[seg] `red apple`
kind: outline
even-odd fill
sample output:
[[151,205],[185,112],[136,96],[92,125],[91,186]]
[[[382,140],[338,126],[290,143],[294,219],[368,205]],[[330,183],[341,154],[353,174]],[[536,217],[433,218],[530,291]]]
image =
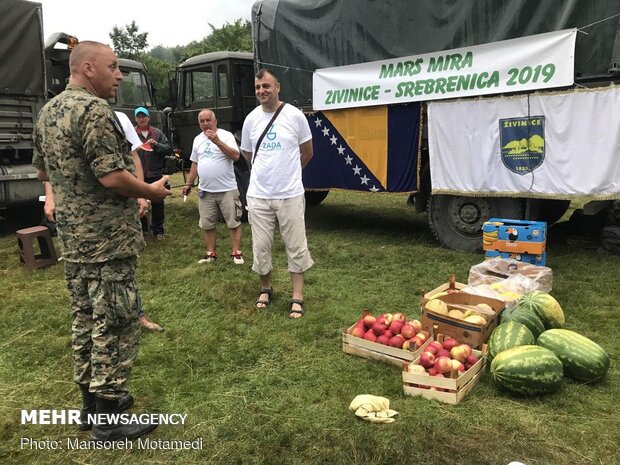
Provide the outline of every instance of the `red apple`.
[[442,344],[444,349],[450,352],[452,348],[457,346],[459,344],[457,340],[453,338],[449,337],[448,337],[444,339],[443,344]]
[[434,347],[437,349],[437,352],[443,349],[443,347],[441,343],[437,341],[431,341],[427,347],[433,346]]
[[350,334],[353,336],[361,338],[363,338],[363,337],[365,333],[364,325],[363,324],[359,325],[356,324],[353,329],[352,329]]
[[383,322],[386,327],[390,325],[391,324],[393,319],[393,315],[390,313],[385,313],[380,316],[383,317]]
[[418,332],[415,336],[422,340],[424,343],[428,339],[428,335],[421,331],[422,332]]
[[389,327],[390,331],[394,334],[401,334],[402,328],[404,324],[402,322],[397,320],[393,320]]
[[429,368],[433,367],[435,360],[435,355],[430,352],[423,352],[420,357],[419,360],[419,364],[425,368]]
[[433,365],[433,367],[429,368],[427,372],[429,376],[435,376],[437,373],[436,367],[435,369]]
[[365,316],[364,316],[362,320],[363,320],[363,323],[366,330],[370,329],[372,326],[376,321],[376,317],[373,316],[369,314]]
[[377,337],[372,330],[368,330],[364,335],[363,338],[372,342],[376,342],[377,338]]
[[372,326],[371,331],[376,335],[374,336],[379,336],[385,333],[385,327],[380,321],[376,321]]
[[389,345],[390,338],[385,334],[384,334],[377,337],[376,342],[385,345]]
[[403,344],[406,340],[400,335],[396,335],[391,338],[390,339],[390,343],[389,341],[390,346],[397,348],[402,348]]
[[436,346],[430,344],[426,346],[425,351],[427,351],[435,355],[436,353],[437,355],[438,350]]
[[394,313],[393,316],[392,322],[397,321],[399,321],[404,324],[406,320],[406,315],[400,312],[396,312],[398,313]]
[[416,334],[422,330],[422,325],[420,321],[416,319],[406,322],[411,325],[415,328],[415,332]]
[[479,359],[476,355],[472,354],[466,358],[464,363],[465,369],[469,369],[470,368],[477,363]]
[[407,322],[401,327],[401,331],[400,332],[402,336],[408,339],[414,336],[417,332],[414,327],[414,326]]
[[412,341],[410,342],[415,343],[416,350],[417,349],[418,349],[425,343],[421,339],[416,336],[415,336],[409,340]]
[[387,329],[384,334],[385,335],[389,338],[390,338],[395,335],[388,329]]
[[464,372],[465,370],[464,364],[457,360],[451,360],[452,368],[452,370],[456,370],[460,372]]
[[428,340],[429,336],[430,338],[430,332],[426,330],[423,329],[418,332],[419,333],[424,334]]
[[403,350],[408,350],[413,351],[417,348],[415,348],[415,343],[408,339],[409,340],[405,340],[402,347]]
[[438,373],[442,373],[441,374],[450,372],[452,368],[451,361],[452,360],[448,357],[438,357],[440,358],[436,358],[436,360],[434,364],[434,368],[436,369]]
[[466,344],[461,344],[457,346],[452,348],[450,352],[453,359],[463,362],[467,359],[468,356],[472,354],[472,350],[470,346]]
[[444,349],[440,349],[436,354],[436,357],[444,356],[445,357],[451,358],[451,356],[450,352]]

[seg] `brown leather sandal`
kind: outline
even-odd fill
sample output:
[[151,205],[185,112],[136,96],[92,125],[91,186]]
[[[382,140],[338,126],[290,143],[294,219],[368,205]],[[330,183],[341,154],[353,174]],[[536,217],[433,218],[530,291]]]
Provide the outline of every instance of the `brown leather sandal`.
[[[303,300],[299,299],[292,299],[290,303],[291,307],[289,311],[289,319],[300,319],[304,314],[305,313],[304,304]],[[297,304],[302,308],[298,309],[293,309],[293,304]],[[301,315],[299,316],[292,316],[294,315]]]
[[[257,309],[262,310],[266,308],[271,302],[273,298],[273,288],[262,288],[255,303]],[[262,294],[267,294],[267,299],[261,299],[261,295],[264,295]],[[262,304],[262,307],[257,306]]]

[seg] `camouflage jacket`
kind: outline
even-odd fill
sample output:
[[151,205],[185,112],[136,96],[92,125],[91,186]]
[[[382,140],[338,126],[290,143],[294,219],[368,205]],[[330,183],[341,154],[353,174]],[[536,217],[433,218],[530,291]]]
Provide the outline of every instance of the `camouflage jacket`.
[[39,114],[33,133],[35,148],[32,165],[47,173],[54,192],[60,244],[64,259],[71,262],[94,263],[137,255],[144,245],[135,199],[125,197],[105,188],[97,179],[113,171],[125,169],[135,174],[135,168],[124,133],[108,102],[91,94],[84,88],[68,85],[66,90],[46,104]]

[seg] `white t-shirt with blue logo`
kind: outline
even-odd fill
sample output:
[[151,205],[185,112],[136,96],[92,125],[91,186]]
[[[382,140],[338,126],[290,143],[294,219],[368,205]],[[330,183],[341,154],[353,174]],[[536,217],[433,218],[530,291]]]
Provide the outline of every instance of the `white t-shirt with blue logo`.
[[[194,140],[190,160],[197,163],[197,167],[199,179],[198,188],[203,191],[215,193],[236,190],[237,186],[232,159],[225,155],[216,144],[214,144],[202,131]],[[218,128],[217,133],[220,140],[226,145],[239,151],[234,135],[231,132]]]
[[[287,103],[279,114],[274,123],[261,142],[261,146],[254,157],[247,196],[265,199],[285,199],[295,197],[303,194],[302,173],[299,145],[311,140],[312,136],[308,121],[300,110]],[[241,150],[254,154],[256,142],[273,116],[273,113],[265,113],[259,105],[246,118],[243,125]]]

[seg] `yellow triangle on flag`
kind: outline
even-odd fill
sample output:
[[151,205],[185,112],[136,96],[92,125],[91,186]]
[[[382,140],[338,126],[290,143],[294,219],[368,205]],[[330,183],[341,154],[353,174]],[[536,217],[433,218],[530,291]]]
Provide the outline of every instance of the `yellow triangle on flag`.
[[387,130],[387,118],[388,108],[385,104],[381,106],[324,111],[323,114],[331,123],[341,135],[357,157],[361,160],[383,186],[383,188],[387,188]]

